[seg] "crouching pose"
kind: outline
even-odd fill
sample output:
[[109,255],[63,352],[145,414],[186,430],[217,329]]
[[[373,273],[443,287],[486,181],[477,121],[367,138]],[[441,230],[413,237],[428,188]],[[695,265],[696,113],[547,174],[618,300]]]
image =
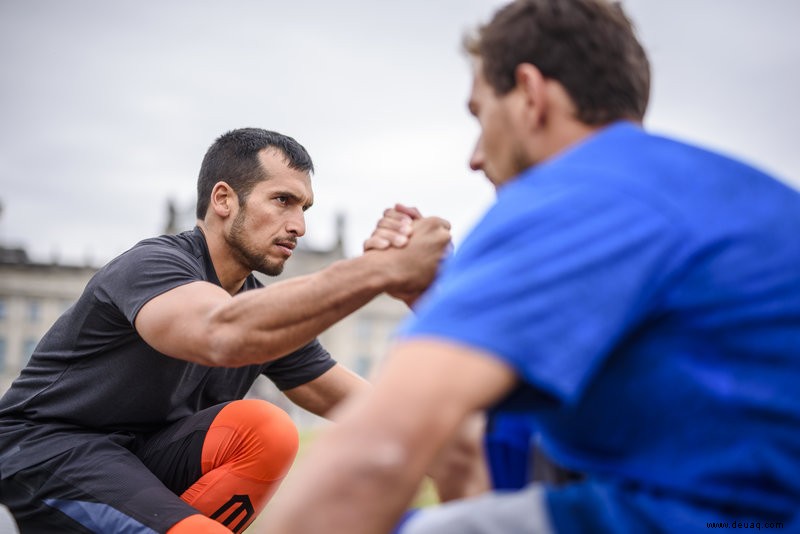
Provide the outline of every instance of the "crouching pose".
[[263,287],[251,272],[279,275],[305,230],[304,213],[313,203],[312,162],[305,149],[292,138],[261,129],[239,129],[223,135],[207,150],[198,179],[197,225],[192,231],[144,240],[99,270],[75,305],[65,312],[43,338],[27,365],[0,401],[0,501],[10,509],[22,532],[134,532],[183,533],[244,531],[264,506],[291,466],[298,447],[298,432],[285,412],[262,400],[242,399],[257,377],[265,374],[296,404],[323,417],[345,397],[365,387],[364,380],[336,363],[315,336],[383,292],[414,296],[430,284],[449,239],[449,224],[438,218],[417,219],[402,246],[370,250],[358,257],[337,262],[319,272]]

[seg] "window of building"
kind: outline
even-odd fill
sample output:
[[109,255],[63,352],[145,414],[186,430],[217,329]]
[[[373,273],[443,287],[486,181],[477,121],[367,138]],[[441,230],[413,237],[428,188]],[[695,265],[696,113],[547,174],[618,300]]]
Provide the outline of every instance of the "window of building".
[[39,300],[29,300],[27,307],[27,313],[28,321],[32,323],[38,322],[41,318],[41,304]]
[[5,320],[7,317],[7,304],[5,299],[0,299],[0,320]]

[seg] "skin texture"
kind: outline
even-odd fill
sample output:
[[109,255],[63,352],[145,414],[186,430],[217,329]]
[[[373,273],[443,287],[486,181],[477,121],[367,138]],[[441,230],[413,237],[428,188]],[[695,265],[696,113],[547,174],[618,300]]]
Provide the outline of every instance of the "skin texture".
[[[421,480],[441,451],[474,413],[495,403],[513,388],[517,380],[513,371],[493,355],[443,339],[414,338],[395,345],[372,391],[348,403],[338,425],[322,436],[289,478],[271,506],[264,532],[353,534],[389,532],[412,499]],[[484,79],[480,59],[474,61],[473,84],[468,106],[482,129],[469,163],[474,170],[481,170],[498,189],[521,172],[593,134],[594,128],[579,122],[575,117],[575,107],[560,83],[545,78],[535,66],[523,63],[516,68],[516,87],[500,97]],[[416,235],[414,215],[396,214],[373,233],[371,244],[379,248],[392,241],[387,230],[403,231],[411,218],[411,241]]]

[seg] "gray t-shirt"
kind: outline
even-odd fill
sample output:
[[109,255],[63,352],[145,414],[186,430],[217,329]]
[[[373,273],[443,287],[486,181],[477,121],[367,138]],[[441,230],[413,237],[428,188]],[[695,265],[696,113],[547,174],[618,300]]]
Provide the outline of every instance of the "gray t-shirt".
[[[173,422],[219,403],[242,398],[260,374],[264,374],[281,389],[290,389],[315,379],[334,366],[335,362],[317,340],[286,356],[264,364],[233,368],[209,367],[165,356],[146,344],[132,325],[142,306],[151,299],[178,286],[196,281],[206,281],[219,285],[202,232],[196,229],[173,236],[163,236],[142,241],[98,271],[75,304],[61,316],[37,346],[28,364],[0,401],[0,477],[5,477],[100,435],[116,435],[124,442],[136,435],[155,431]],[[250,275],[241,291],[259,288],[263,285]]]

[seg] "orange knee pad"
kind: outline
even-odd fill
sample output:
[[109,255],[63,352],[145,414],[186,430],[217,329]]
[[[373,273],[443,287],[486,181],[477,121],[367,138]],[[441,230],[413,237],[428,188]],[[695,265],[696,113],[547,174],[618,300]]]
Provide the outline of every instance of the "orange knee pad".
[[201,469],[203,474],[225,465],[231,465],[231,470],[249,478],[266,481],[282,478],[288,471],[296,455],[299,443],[298,432],[293,422],[286,412],[274,405],[265,401],[254,399],[247,399],[232,402],[222,409],[210,426],[203,444]]
[[233,401],[225,406],[214,419],[207,432],[203,445],[201,463],[202,477],[182,494],[181,498],[204,514],[236,532],[244,530],[267,503],[290,468],[297,452],[299,441],[297,429],[288,414],[279,408],[265,401],[253,399]]

